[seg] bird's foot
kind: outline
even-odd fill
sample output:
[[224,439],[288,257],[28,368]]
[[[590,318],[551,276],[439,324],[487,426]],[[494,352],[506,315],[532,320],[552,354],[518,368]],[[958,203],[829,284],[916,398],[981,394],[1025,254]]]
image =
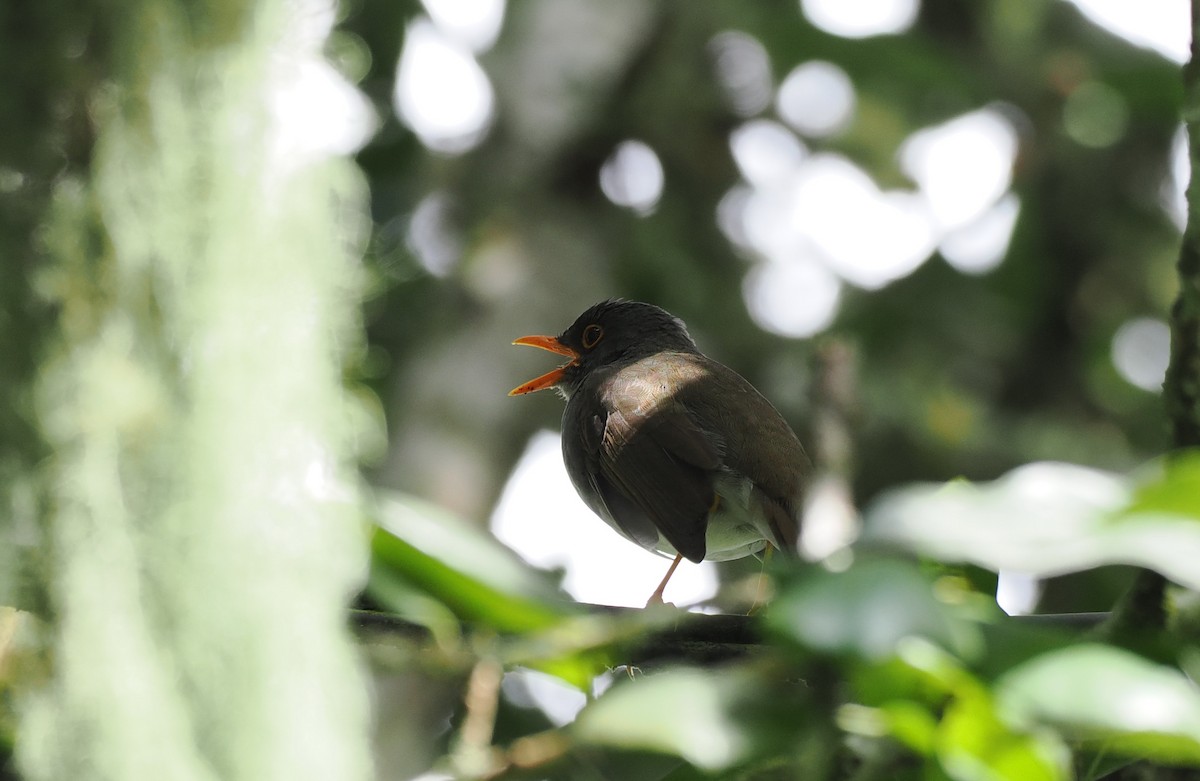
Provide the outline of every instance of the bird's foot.
[[650,598],[644,607],[648,609],[660,606],[665,606],[674,608],[678,607],[674,603],[666,602],[663,598],[661,590],[657,590]]
[[646,604],[647,608],[657,605],[666,604],[663,599],[663,595],[666,587],[673,574],[682,560],[682,555],[676,555],[666,574],[658,586],[652,594]]

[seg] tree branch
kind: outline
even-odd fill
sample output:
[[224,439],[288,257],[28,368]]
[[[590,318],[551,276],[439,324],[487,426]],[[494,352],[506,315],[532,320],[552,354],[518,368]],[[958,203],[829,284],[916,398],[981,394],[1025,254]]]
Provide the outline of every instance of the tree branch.
[[[649,634],[626,648],[623,655],[626,664],[632,666],[649,666],[671,662],[682,662],[706,666],[744,657],[761,647],[763,640],[759,615],[711,615],[680,612],[680,619],[671,626]],[[388,643],[418,644],[432,641],[432,635],[426,628],[390,613],[365,610],[351,610],[350,615],[351,626],[360,639]],[[1083,632],[1097,627],[1110,617],[1110,613],[1069,613],[1011,617],[1012,621],[1026,625],[1052,626],[1073,632]],[[588,614],[618,616],[642,609],[587,604],[579,606]],[[471,634],[474,628],[464,624],[464,633]]]

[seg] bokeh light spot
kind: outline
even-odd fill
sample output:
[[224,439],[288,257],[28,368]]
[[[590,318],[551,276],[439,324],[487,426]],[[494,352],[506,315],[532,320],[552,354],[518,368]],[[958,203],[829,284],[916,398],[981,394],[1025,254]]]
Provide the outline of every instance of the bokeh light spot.
[[902,33],[915,22],[919,8],[918,0],[801,0],[801,8],[804,14],[813,25],[829,33],[848,38],[862,38],[879,35]]
[[722,198],[718,204],[716,217],[718,226],[722,232],[733,244],[746,249],[750,249],[754,246],[747,232],[746,223],[746,216],[749,204],[754,195],[753,189],[745,185],[737,185],[730,189]]
[[272,153],[282,167],[292,167],[331,155],[344,155],[352,153],[364,145],[377,128],[378,120],[369,102],[359,91],[327,63],[313,59],[294,63],[269,97],[271,107],[277,118],[279,130]]
[[1181,65],[1190,57],[1191,29],[1188,0],[1139,0],[1135,3],[1128,0],[1071,0],[1075,5],[1094,22],[1138,45],[1152,48]]
[[779,89],[776,101],[778,113],[785,121],[799,132],[810,137],[823,137],[835,134],[847,127],[853,118],[856,102],[854,86],[848,75],[840,67],[828,62],[815,60],[798,65],[786,76]]
[[748,310],[755,322],[765,330],[791,338],[804,338],[820,332],[829,326],[836,315],[840,299],[841,283],[828,269],[813,259],[798,257],[789,259],[768,260],[755,265],[747,274],[743,283],[743,296]]
[[484,52],[493,45],[500,32],[506,5],[505,0],[422,0],[427,12],[439,29],[449,37],[476,53]]
[[757,39],[743,31],[725,31],[715,36],[708,45],[714,64],[718,82],[721,86],[731,108],[741,116],[751,116],[760,112],[769,105],[772,92],[771,66],[767,51]]
[[792,222],[821,249],[831,268],[848,281],[865,288],[876,289],[915,270],[934,250],[936,242],[928,211],[922,200],[909,193],[881,193],[870,176],[846,159],[833,155],[817,155],[805,164],[795,183],[790,206]]
[[398,117],[417,134],[424,145],[436,151],[454,154],[466,151],[478,144],[485,135],[493,115],[494,95],[490,82],[467,48],[444,35],[427,19],[420,19],[408,25],[404,46],[397,68],[393,101]]
[[664,172],[657,154],[645,143],[635,140],[628,140],[621,143],[603,165],[600,172],[600,186],[605,195],[615,204],[629,208],[640,214],[647,214],[652,211],[662,194],[664,183]]
[[746,123],[734,130],[730,137],[730,145],[734,160],[745,180],[752,185],[763,186],[776,182],[792,174],[807,153],[807,149],[792,132],[780,124],[771,120],[757,119]]
[[407,243],[410,250],[422,266],[435,277],[446,277],[454,267],[462,255],[462,243],[454,230],[449,216],[450,201],[444,193],[435,191],[422,199],[413,213],[408,226]]
[[1170,333],[1167,324],[1162,320],[1151,318],[1136,318],[1125,323],[1118,329],[1113,338],[1111,352],[1113,362],[1119,374],[1132,385],[1147,391],[1158,392],[1161,388],[1170,357]]
[[1066,133],[1079,144],[1093,148],[1102,148],[1110,146],[1122,138],[1128,126],[1129,114],[1125,99],[1114,89],[1100,82],[1091,81],[1083,84],[1073,91],[1066,101],[1063,110],[1063,123]]
[[939,246],[940,252],[950,265],[962,272],[969,274],[983,274],[996,268],[1005,257],[1020,210],[1020,199],[1013,193],[1009,193],[974,221],[945,235]]
[[1172,141],[1170,169],[1162,186],[1162,202],[1167,213],[1180,231],[1186,226],[1187,212],[1186,190],[1190,181],[1191,169],[1188,148],[1188,136],[1186,126],[1181,123]]
[[943,229],[950,230],[964,226],[978,218],[1008,190],[1017,148],[1017,134],[1010,121],[995,109],[983,109],[956,118],[940,125],[918,131],[905,141],[900,151],[900,160],[903,170],[916,181],[923,195],[927,198],[936,220]]

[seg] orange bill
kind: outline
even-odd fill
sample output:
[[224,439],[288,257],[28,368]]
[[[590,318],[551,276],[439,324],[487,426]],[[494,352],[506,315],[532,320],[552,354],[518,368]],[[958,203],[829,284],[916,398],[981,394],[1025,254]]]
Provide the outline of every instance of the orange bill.
[[556,337],[548,336],[524,336],[513,341],[512,344],[532,346],[572,358],[569,362],[543,375],[521,385],[509,392],[508,396],[522,395],[552,387],[560,381],[567,367],[577,363],[578,353],[560,342]]

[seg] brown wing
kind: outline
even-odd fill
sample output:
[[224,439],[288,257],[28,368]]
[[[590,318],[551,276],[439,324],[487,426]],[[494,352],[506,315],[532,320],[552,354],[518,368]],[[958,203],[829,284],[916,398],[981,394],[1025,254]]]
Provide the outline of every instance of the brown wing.
[[655,549],[660,541],[660,532],[646,513],[630,499],[618,490],[604,474],[601,466],[603,438],[608,414],[607,410],[590,409],[582,402],[582,395],[570,400],[564,413],[562,442],[564,461],[569,475],[579,495],[592,510],[627,538],[647,549]]
[[713,474],[720,466],[719,452],[715,442],[698,426],[684,409],[675,405],[664,405],[646,412],[618,409],[608,412],[599,449],[599,490],[619,524],[618,512],[644,514],[680,554],[695,562],[703,560],[706,550],[705,538],[708,514],[715,499]]
[[772,542],[787,552],[794,549],[798,532],[797,519],[801,508],[804,485],[812,467],[802,445],[775,408],[749,382],[727,367],[706,357],[696,356],[704,369],[693,382],[680,389],[676,398],[679,403],[695,411],[713,428],[713,435],[726,444],[723,460],[724,467],[733,473],[752,477],[762,510],[775,538]]

